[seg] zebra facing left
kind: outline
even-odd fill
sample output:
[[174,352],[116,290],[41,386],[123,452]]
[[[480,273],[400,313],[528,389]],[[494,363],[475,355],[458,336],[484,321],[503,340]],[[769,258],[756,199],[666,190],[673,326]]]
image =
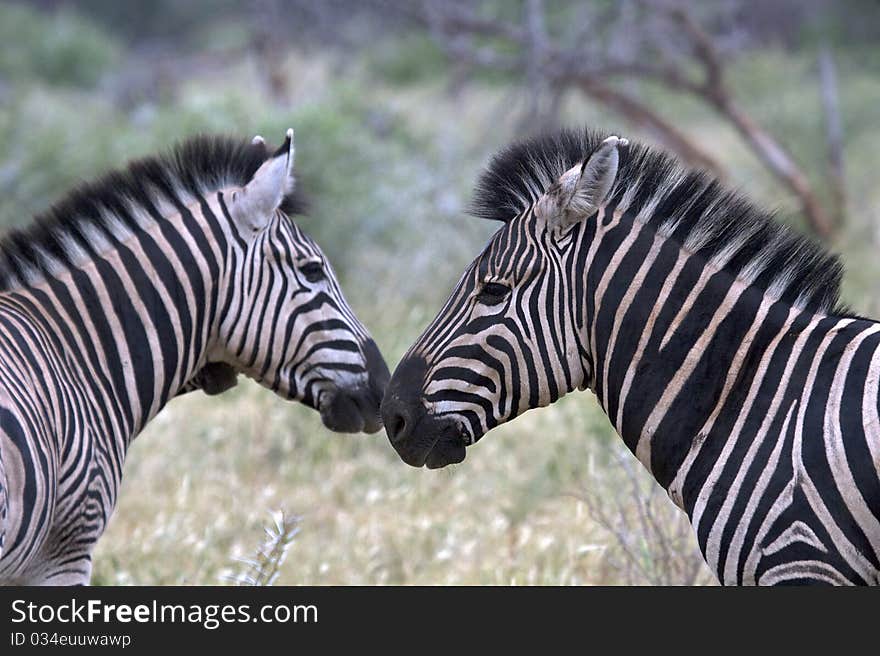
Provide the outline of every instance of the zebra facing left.
[[390,373],[373,340],[349,307],[325,255],[292,218],[303,206],[295,184],[293,131],[289,130],[284,144],[273,152],[259,136],[250,142],[209,135],[185,141],[165,155],[143,159],[77,189],[26,228],[10,232],[0,243],[0,582],[10,584],[88,584],[91,571],[91,553],[116,503],[125,456],[133,439],[173,396],[198,388],[213,395],[233,386],[239,372],[283,397],[317,409],[326,427],[339,432],[375,432],[382,426],[378,407]]
[[463,461],[467,449],[496,426],[575,390],[591,389],[624,442],[690,519],[703,555],[723,584],[878,584],[880,572],[880,323],[857,316],[838,303],[841,265],[819,247],[784,228],[769,215],[704,174],[683,169],[667,155],[617,137],[569,130],[520,142],[497,155],[477,186],[475,214],[504,223],[464,274],[441,311],[399,362],[381,406],[389,439],[405,463],[436,468]]

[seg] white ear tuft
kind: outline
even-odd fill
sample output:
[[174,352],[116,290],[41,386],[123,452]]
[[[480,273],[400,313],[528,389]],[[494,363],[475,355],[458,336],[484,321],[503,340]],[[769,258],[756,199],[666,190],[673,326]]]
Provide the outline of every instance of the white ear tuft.
[[265,139],[260,135],[255,135],[252,140],[252,145],[265,145]]
[[[233,193],[230,208],[233,217],[246,232],[257,232],[268,223],[274,213],[280,206],[285,196],[293,190],[295,182],[293,174],[294,152],[292,129],[287,129],[285,143],[267,160],[260,166],[249,183],[237,192]],[[254,137],[255,145],[263,137]]]
[[288,176],[292,181],[293,177],[293,170],[295,158],[294,137],[294,132],[293,128],[287,128],[285,144],[287,145],[287,170]]
[[563,227],[593,214],[606,200],[616,179],[619,163],[619,147],[628,146],[628,140],[615,136],[610,136],[604,140],[587,160],[565,172],[559,179],[536,203],[536,213],[542,218]]

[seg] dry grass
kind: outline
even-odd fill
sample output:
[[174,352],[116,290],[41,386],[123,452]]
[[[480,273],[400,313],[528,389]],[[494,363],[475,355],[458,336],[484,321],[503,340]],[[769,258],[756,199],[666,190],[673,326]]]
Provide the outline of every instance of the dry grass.
[[[329,434],[310,411],[274,398],[270,393],[248,383],[217,399],[194,395],[174,401],[135,443],[127,465],[121,501],[95,556],[95,583],[220,584],[230,581],[266,581],[255,572],[271,570],[278,584],[602,584],[655,582],[620,567],[619,537],[604,527],[602,513],[594,514],[587,496],[608,497],[623,488],[627,516],[639,511],[628,486],[636,479],[640,494],[657,487],[643,471],[608,468],[600,478],[593,475],[597,467],[589,462],[607,458],[609,436],[589,394],[568,397],[552,408],[527,414],[483,439],[461,466],[438,471],[416,470],[401,463],[384,436],[346,436]],[[299,534],[287,542],[287,559],[267,558],[272,566],[238,567],[236,559],[251,559],[264,531],[268,509],[283,507],[298,518]],[[651,497],[650,513],[673,536],[690,531],[684,517],[663,497]],[[642,560],[673,569],[663,544],[654,545],[647,535],[638,537]],[[687,563],[699,557],[692,542],[675,551]],[[291,527],[282,522],[267,539],[277,545]],[[259,553],[273,552],[272,544],[263,544]]]

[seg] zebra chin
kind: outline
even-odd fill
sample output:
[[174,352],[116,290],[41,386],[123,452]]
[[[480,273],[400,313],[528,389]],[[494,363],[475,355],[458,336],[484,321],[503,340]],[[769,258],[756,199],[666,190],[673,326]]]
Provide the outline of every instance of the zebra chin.
[[458,422],[441,418],[437,419],[427,416],[416,428],[417,433],[405,441],[391,442],[400,457],[406,464],[419,468],[424,466],[430,469],[437,469],[462,462],[466,456],[466,444],[461,427]]
[[380,430],[383,424],[379,409],[380,398],[370,389],[364,387],[351,390],[338,388],[322,393],[318,408],[323,424],[332,431],[343,433],[374,433]]

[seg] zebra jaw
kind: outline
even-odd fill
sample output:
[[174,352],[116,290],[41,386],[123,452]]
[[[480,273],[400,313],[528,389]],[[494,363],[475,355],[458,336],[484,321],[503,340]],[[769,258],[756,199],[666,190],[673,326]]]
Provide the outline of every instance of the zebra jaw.
[[237,372],[232,366],[221,362],[215,362],[213,363],[208,363],[194,376],[193,381],[206,395],[219,395],[237,385]]

